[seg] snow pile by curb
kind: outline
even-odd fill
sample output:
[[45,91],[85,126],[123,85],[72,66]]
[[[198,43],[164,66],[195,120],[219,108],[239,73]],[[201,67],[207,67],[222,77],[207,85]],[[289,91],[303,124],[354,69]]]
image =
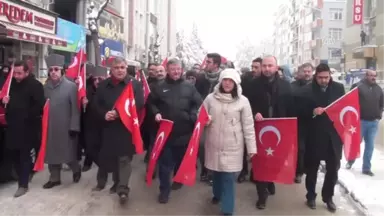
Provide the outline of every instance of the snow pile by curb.
[[[339,171],[339,177],[338,184],[344,189],[346,193],[355,203],[360,210],[366,215],[382,215],[382,212],[384,212],[384,193],[381,192],[384,191],[384,153],[376,149],[375,148],[374,155],[372,161],[373,172],[375,173],[375,177],[366,176],[361,173],[362,163],[362,159],[360,158],[356,161],[351,170],[347,170],[345,167],[346,161],[343,159],[341,162],[341,167]],[[322,164],[321,170],[325,172],[325,164]]]

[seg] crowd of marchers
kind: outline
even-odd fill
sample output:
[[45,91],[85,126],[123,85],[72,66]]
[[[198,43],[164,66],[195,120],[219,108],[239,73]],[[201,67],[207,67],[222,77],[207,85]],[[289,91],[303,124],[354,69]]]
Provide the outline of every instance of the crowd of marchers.
[[[1,93],[2,107],[5,111],[5,122],[1,128],[2,140],[7,150],[7,157],[16,167],[18,179],[18,188],[14,196],[18,197],[27,193],[34,171],[30,151],[39,153],[42,136],[42,118],[44,106],[49,98],[49,116],[47,127],[44,163],[48,164],[49,178],[42,186],[46,190],[61,185],[61,171],[64,163],[73,171],[73,183],[80,182],[82,172],[89,170],[94,162],[98,167],[94,191],[101,191],[106,187],[109,173],[113,173],[111,192],[117,194],[122,205],[127,202],[130,192],[129,182],[132,171],[131,163],[136,152],[131,133],[125,126],[115,104],[128,84],[133,88],[136,110],[146,108],[146,114],[141,126],[141,135],[146,152],[145,161],[148,162],[155,140],[159,122],[164,119],[173,121],[173,128],[159,158],[154,178],[158,177],[160,184],[158,202],[164,204],[169,202],[171,191],[181,189],[183,185],[172,180],[183,159],[201,106],[209,107],[208,112],[209,119],[200,139],[198,159],[201,165],[200,180],[212,186],[212,204],[220,204],[223,215],[232,215],[235,211],[235,184],[246,181],[249,171],[248,160],[258,154],[254,128],[256,123],[266,118],[298,117],[298,150],[295,182],[300,184],[305,174],[306,203],[309,208],[316,209],[316,185],[320,161],[326,161],[326,171],[321,196],[329,211],[335,212],[337,208],[333,198],[342,156],[342,142],[325,111],[326,107],[344,95],[345,91],[343,84],[333,81],[329,66],[323,63],[314,68],[310,63],[300,66],[294,81],[290,82],[279,67],[274,56],[254,59],[251,71],[242,73],[230,67],[223,67],[220,54],[211,53],[206,56],[203,71],[199,64],[184,73],[179,60],[170,58],[165,65],[148,64],[146,80],[151,91],[146,101],[144,97],[142,81],[135,79],[135,74],[127,72],[127,62],[117,57],[111,64],[109,74],[106,68],[87,64],[86,96],[78,98],[79,85],[83,83],[65,76],[64,57],[56,54],[46,57],[46,63],[49,70],[47,80],[43,85],[30,73],[26,62],[14,60],[10,63],[13,76],[7,84],[7,73],[1,73],[0,86],[9,85],[9,93]],[[376,71],[368,70],[365,78],[356,85],[359,91],[361,132],[365,142],[362,173],[373,177],[371,163],[374,141],[384,105],[382,89],[376,84]],[[252,180],[255,184],[258,197],[256,204],[257,209],[266,209],[268,195],[276,194],[274,182],[255,181],[250,174]],[[80,165],[82,150],[85,156],[84,165]],[[349,169],[355,161],[350,161],[346,165]]]

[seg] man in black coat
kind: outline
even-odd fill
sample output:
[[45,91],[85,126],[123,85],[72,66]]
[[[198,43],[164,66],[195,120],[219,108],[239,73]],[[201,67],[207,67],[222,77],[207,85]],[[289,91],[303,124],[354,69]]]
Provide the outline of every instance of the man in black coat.
[[345,94],[344,86],[340,83],[334,82],[333,83],[329,66],[325,64],[320,64],[316,69],[313,82],[301,89],[298,100],[297,107],[299,116],[308,128],[308,134],[305,149],[305,167],[306,177],[305,181],[307,192],[306,198],[308,207],[312,209],[316,209],[316,186],[318,169],[321,160],[325,160],[326,164],[326,173],[322,190],[322,200],[327,206],[328,210],[332,212],[336,211],[336,207],[332,199],[334,193],[334,189],[338,179],[338,171],[340,167],[340,162],[342,155],[342,142],[332,122],[325,112],[324,108]]
[[[241,80],[241,86],[243,90],[243,95],[248,98],[250,94],[252,94],[255,88],[253,85],[254,84],[253,80],[259,78],[261,74],[262,68],[262,58],[258,57],[252,61],[252,71],[242,75]],[[237,181],[240,183],[244,182],[248,173],[248,164],[246,148],[245,149],[243,157],[243,168],[238,177]],[[251,173],[250,180],[253,181],[252,172],[251,170]]]
[[[132,158],[135,153],[135,147],[132,141],[132,135],[124,125],[119,117],[118,113],[114,108],[115,103],[128,84],[132,83],[134,93],[136,108],[138,111],[142,108],[144,104],[143,89],[140,83],[127,74],[127,64],[125,60],[121,58],[115,58],[112,64],[110,77],[100,83],[93,98],[96,111],[98,116],[104,119],[101,125],[102,130],[100,151],[98,155],[98,159],[100,172],[118,172],[119,181],[117,187],[117,193],[120,199],[120,203],[123,204],[127,201],[129,192],[130,190],[128,186],[132,169],[131,164]],[[102,189],[104,185],[98,185],[96,186]]]
[[[177,59],[172,59],[168,61],[167,66],[168,73],[166,78],[164,81],[153,87],[152,91],[149,97],[149,105],[155,117],[156,122],[158,122],[162,119],[167,119],[174,122],[173,128],[159,158],[159,168],[160,194],[157,200],[161,203],[167,203],[168,201],[171,189],[171,173],[179,168],[183,158],[193,131],[195,123],[197,119],[197,113],[202,101],[200,95],[197,91],[194,86],[181,78],[182,73],[181,64]],[[179,182],[180,187],[172,187],[178,189],[181,187]]]
[[[258,79],[254,79],[250,84],[253,86],[253,90],[247,95],[250,102],[253,114],[255,117],[256,121],[261,121],[265,118],[270,118],[289,117],[293,116],[292,107],[293,109],[291,87],[289,82],[279,77],[277,71],[278,67],[276,59],[274,56],[266,56],[262,62],[262,71],[261,75]],[[258,200],[255,206],[259,209],[264,209],[266,205],[268,194],[275,194],[275,187],[273,182],[266,182],[256,181],[256,185],[258,196]]]
[[[298,145],[297,164],[296,173],[295,180],[294,178],[295,183],[301,183],[302,181],[302,177],[304,173],[304,162],[305,146],[306,138],[308,134],[307,131],[308,127],[306,126],[304,121],[299,117],[298,120]],[[298,68],[298,75],[296,79],[296,80],[291,83],[293,93],[295,96],[299,93],[301,88],[302,88],[308,84],[311,83],[314,69],[312,65],[309,63],[305,63]]]
[[14,63],[14,77],[12,80],[9,96],[5,96],[2,101],[6,106],[6,116],[7,126],[5,139],[6,147],[11,150],[11,156],[15,165],[18,176],[18,189],[14,195],[15,198],[23,195],[28,191],[28,185],[30,176],[32,169],[31,149],[33,148],[40,135],[36,129],[40,124],[43,107],[45,102],[44,91],[42,84],[31,76],[30,76],[28,67],[24,62],[20,61]]

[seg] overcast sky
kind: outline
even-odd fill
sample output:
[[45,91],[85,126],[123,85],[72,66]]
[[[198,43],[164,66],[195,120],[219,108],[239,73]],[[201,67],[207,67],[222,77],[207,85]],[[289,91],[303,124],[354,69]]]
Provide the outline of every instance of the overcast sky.
[[177,30],[183,29],[189,33],[192,27],[193,23],[197,23],[200,37],[203,42],[203,46],[210,52],[217,52],[226,57],[232,60],[236,57],[236,46],[243,40],[248,38],[253,44],[257,45],[262,40],[272,35],[274,14],[277,10],[280,4],[289,1],[287,0],[200,0],[176,0]]

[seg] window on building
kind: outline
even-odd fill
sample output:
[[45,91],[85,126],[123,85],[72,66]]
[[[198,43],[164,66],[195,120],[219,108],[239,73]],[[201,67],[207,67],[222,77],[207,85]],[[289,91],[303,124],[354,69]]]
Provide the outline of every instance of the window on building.
[[342,57],[342,52],[340,48],[328,48],[328,59],[338,59]]
[[342,12],[343,14],[343,10],[340,8],[330,8],[330,20],[341,20],[343,19]]
[[329,39],[334,39],[332,40],[338,41],[342,40],[342,29],[340,28],[329,28]]

